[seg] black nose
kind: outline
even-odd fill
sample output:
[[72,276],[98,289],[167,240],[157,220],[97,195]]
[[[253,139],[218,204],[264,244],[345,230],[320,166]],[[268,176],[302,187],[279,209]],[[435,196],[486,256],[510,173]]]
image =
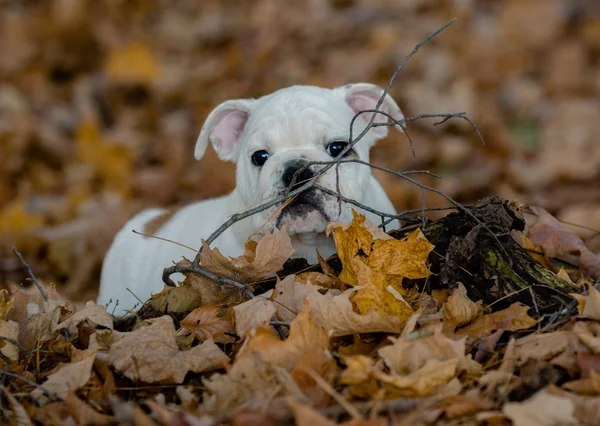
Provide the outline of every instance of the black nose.
[[[292,160],[284,164],[284,170],[281,178],[286,188],[288,188],[292,191],[302,186],[309,180],[315,176],[308,166],[306,166],[309,162],[302,160]],[[296,178],[293,187],[289,188],[292,183],[295,174]]]

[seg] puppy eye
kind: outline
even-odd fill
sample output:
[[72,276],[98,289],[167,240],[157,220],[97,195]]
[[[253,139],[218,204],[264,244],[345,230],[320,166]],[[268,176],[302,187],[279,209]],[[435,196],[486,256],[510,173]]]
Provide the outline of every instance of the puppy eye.
[[269,157],[269,153],[265,150],[260,150],[255,152],[254,152],[251,157],[252,163],[256,166],[260,167],[264,165],[268,158]]
[[326,149],[328,153],[331,157],[336,157],[345,149],[348,144],[347,142],[343,141],[334,141],[327,145]]

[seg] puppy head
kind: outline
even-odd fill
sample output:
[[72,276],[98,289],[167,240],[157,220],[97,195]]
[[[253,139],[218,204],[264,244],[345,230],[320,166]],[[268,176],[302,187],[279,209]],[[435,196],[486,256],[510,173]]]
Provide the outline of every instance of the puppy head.
[[[325,174],[318,172],[324,165],[305,165],[315,161],[332,161],[349,142],[351,120],[359,111],[374,110],[383,90],[377,86],[365,83],[358,83],[332,89],[327,89],[310,86],[294,86],[257,99],[242,99],[226,101],[213,110],[207,119],[198,138],[194,157],[201,159],[210,140],[220,159],[237,163],[237,192],[245,207],[252,207],[280,196],[292,182],[295,173],[297,184],[319,175],[318,184],[333,191],[339,190],[343,196],[360,202],[369,184],[370,168],[354,163],[346,163],[330,168]],[[263,232],[285,223],[290,234],[317,233],[324,232],[328,221],[351,221],[351,206],[342,203],[341,209],[336,197],[311,188],[288,202],[268,209],[252,217],[253,227]],[[387,136],[388,126],[372,127],[345,156],[369,162],[369,149],[377,140]],[[403,118],[402,111],[388,94],[379,109],[397,120]],[[354,122],[352,134],[354,139],[361,134],[374,114],[362,113]],[[387,117],[376,113],[374,123],[388,123]]]

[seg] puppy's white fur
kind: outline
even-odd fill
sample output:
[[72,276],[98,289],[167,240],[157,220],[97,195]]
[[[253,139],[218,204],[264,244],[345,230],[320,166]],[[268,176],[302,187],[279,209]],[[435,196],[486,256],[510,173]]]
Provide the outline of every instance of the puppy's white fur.
[[[231,215],[248,209],[278,196],[287,186],[282,175],[294,162],[332,161],[326,147],[333,141],[349,141],[349,123],[358,111],[374,109],[383,91],[380,87],[362,82],[333,89],[308,86],[294,86],[257,99],[229,100],[218,106],[208,117],[200,133],[195,150],[195,158],[201,159],[210,140],[221,159],[236,162],[236,188],[228,195],[195,203],[182,209],[161,226],[154,235],[196,248]],[[162,209],[150,209],[140,213],[127,223],[117,235],[104,261],[98,304],[119,301],[115,313],[120,314],[133,307],[138,301],[127,289],[143,301],[162,289],[161,270],[184,257],[193,258],[194,253],[178,245],[134,234],[132,230],[142,230],[145,224],[166,212]],[[226,255],[234,257],[242,254],[248,237],[258,231],[262,234],[284,223],[291,235],[296,257],[306,257],[311,263],[316,260],[316,248],[326,257],[335,251],[332,239],[325,236],[324,232],[328,221],[351,221],[351,204],[339,203],[336,197],[312,190],[294,206],[284,209],[276,206],[236,223],[217,238],[213,245]],[[382,212],[395,213],[394,207],[368,167],[354,163],[345,163],[339,166],[339,189],[342,195]],[[377,140],[386,136],[388,127],[373,127],[355,146],[349,157],[369,162],[369,150]],[[387,96],[379,109],[397,119],[403,118],[400,109],[391,97]],[[318,184],[336,192],[336,171],[333,167],[318,180]],[[354,122],[353,137],[362,132],[371,118],[372,113],[364,113]],[[252,164],[252,154],[261,150],[267,151],[270,157],[262,167]],[[376,224],[381,219],[377,216],[354,207]],[[387,118],[377,115],[375,123],[387,122]],[[324,166],[312,165],[309,170],[315,172]]]

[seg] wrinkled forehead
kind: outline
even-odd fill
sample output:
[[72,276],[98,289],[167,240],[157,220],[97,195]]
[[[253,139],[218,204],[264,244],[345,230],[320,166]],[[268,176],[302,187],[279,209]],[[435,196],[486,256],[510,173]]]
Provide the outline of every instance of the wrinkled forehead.
[[354,114],[343,98],[331,90],[312,87],[292,87],[274,93],[259,99],[254,106],[247,125],[248,132],[253,136],[259,134],[261,138],[274,139],[280,144],[291,145],[297,145],[311,142],[315,143],[328,138],[347,138],[349,133],[349,126]]

